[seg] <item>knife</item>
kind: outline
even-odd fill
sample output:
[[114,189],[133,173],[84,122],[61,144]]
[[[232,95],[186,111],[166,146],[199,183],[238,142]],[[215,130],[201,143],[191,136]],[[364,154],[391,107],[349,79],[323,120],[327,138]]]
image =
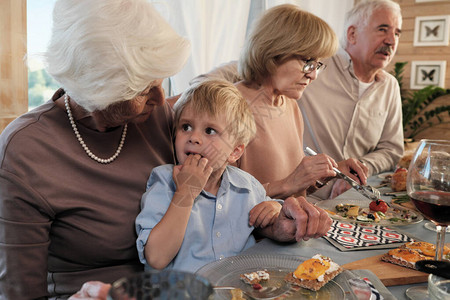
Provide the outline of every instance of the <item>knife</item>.
[[[352,188],[353,188],[364,196],[371,200],[377,201],[376,200],[380,199],[380,192],[376,189],[373,187],[369,185],[361,185],[343,173],[338,169],[334,167],[333,166],[333,171],[335,171],[340,178],[341,178],[350,184]],[[315,151],[308,147],[306,147],[304,151],[307,155],[314,156],[318,154]]]
[[416,269],[423,272],[430,273],[449,279],[450,279],[450,262],[446,261],[428,260],[420,260],[415,263],[415,265]]

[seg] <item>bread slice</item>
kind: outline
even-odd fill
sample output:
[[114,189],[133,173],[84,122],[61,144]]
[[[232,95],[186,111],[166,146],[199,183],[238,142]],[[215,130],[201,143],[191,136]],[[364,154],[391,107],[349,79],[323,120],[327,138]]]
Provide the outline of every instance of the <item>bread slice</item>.
[[286,281],[297,286],[311,290],[316,291],[323,287],[325,285],[331,280],[339,274],[345,270],[330,259],[330,258],[317,254],[312,258],[304,262],[298,266],[296,271],[288,273],[285,278]]
[[414,250],[400,247],[400,248],[393,249],[388,252],[381,257],[381,260],[408,268],[415,269],[415,263],[420,260],[429,260],[434,258],[425,256]]

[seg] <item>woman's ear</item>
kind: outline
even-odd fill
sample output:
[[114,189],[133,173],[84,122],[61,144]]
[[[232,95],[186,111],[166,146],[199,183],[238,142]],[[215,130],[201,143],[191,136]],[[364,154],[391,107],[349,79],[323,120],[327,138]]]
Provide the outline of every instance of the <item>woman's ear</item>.
[[241,157],[244,152],[245,146],[244,144],[240,144],[242,145],[237,145],[232,152],[228,158],[228,163],[232,164],[233,163],[234,163]]

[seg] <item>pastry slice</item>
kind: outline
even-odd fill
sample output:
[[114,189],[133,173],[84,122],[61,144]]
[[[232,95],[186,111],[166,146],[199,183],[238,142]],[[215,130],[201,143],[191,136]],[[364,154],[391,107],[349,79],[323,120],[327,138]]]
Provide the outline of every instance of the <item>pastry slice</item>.
[[[434,244],[426,242],[410,242],[401,246],[400,248],[402,248],[414,250],[426,256],[428,256],[434,258],[436,250],[436,248]],[[444,250],[443,255],[445,256],[449,254],[450,254],[450,249],[446,246],[444,246]]]
[[429,260],[434,258],[427,256],[423,255],[416,251],[411,249],[401,248],[392,249],[381,257],[381,260],[408,268],[415,269],[415,263],[420,260]]
[[285,280],[290,283],[310,290],[317,291],[344,270],[329,258],[319,254],[318,254],[300,264],[295,271],[290,273],[286,275]]
[[231,296],[232,296],[231,300],[245,300],[243,293],[243,291],[241,289],[237,288],[235,289],[230,290]]
[[259,270],[261,271],[257,271],[249,273],[241,274],[240,277],[244,282],[251,285],[260,283],[262,281],[267,281],[271,278],[270,277],[269,273],[265,270]]

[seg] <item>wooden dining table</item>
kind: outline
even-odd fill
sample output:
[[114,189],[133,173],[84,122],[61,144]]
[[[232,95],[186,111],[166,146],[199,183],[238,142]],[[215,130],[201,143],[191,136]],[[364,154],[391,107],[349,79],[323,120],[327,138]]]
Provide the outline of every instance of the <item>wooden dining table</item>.
[[[344,265],[365,259],[372,259],[389,251],[389,249],[373,249],[350,251],[341,251],[334,246],[324,238],[312,239],[295,243],[281,243],[273,241],[269,239],[264,239],[242,253],[241,255],[268,254],[287,255],[293,255],[305,257],[310,257],[318,253],[329,257],[339,264]],[[415,224],[398,226],[392,226],[392,228],[401,231],[418,240],[435,243],[436,239],[436,233],[425,228],[424,225],[427,220],[425,220]],[[426,279],[427,275],[423,272],[422,280],[418,280],[425,282],[394,285],[386,285],[388,290],[398,299],[408,299],[405,293],[406,289],[413,286],[420,285],[427,286]],[[352,189],[335,198],[344,201],[350,199],[364,199],[364,197],[356,191]],[[368,183],[373,186],[377,186],[381,181],[380,176],[373,176],[369,178]],[[392,196],[383,196],[383,189],[381,189],[382,194],[381,198],[390,203]],[[408,282],[407,278],[409,269],[405,268],[405,280]],[[370,263],[366,267],[370,270]],[[400,278],[399,282],[403,281]],[[410,270],[414,272],[419,271]]]

